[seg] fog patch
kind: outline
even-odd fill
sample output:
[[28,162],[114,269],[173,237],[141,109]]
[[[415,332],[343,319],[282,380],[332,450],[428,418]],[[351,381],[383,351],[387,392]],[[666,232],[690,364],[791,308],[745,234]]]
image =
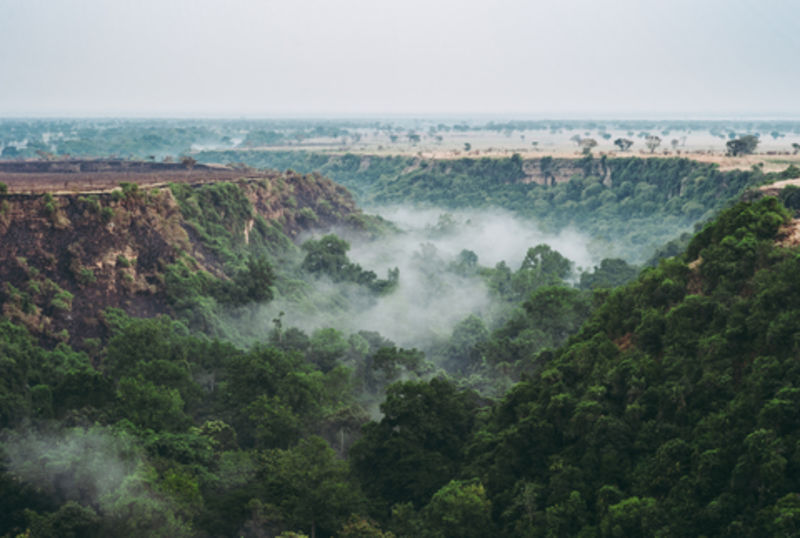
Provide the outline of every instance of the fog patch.
[[99,514],[123,526],[134,521],[138,527],[152,530],[152,535],[180,535],[181,520],[172,510],[176,503],[156,484],[157,473],[147,462],[136,439],[122,430],[100,426],[88,428],[24,429],[4,432],[1,444],[5,468],[17,480],[33,487],[54,499],[60,504],[71,500],[92,508]]
[[84,504],[99,505],[103,499],[121,487],[126,480],[135,475],[141,464],[141,460],[137,450],[122,437],[115,437],[99,427],[86,430],[76,428],[53,433],[31,431],[11,433],[3,443],[8,470],[19,479],[59,499],[80,501]]
[[513,270],[518,269],[528,249],[539,244],[547,244],[575,263],[576,268],[589,268],[600,260],[591,254],[589,237],[573,229],[566,229],[554,234],[549,234],[541,230],[535,222],[521,218],[504,209],[464,210],[449,211],[438,208],[417,208],[410,206],[375,206],[364,210],[379,215],[397,225],[405,233],[379,240],[384,246],[368,243],[353,244],[351,250],[351,258],[375,270],[380,268],[380,258],[399,248],[405,252],[422,242],[430,242],[445,256],[455,257],[463,249],[471,250],[478,255],[478,263],[483,266],[492,267],[502,260]]
[[[273,320],[282,313],[283,326],[299,328],[309,333],[318,328],[331,327],[350,334],[362,330],[375,331],[403,347],[414,347],[424,350],[450,336],[455,325],[470,315],[476,315],[491,326],[501,305],[491,294],[484,280],[477,272],[478,266],[492,268],[503,260],[514,272],[519,268],[529,248],[544,243],[576,263],[574,268],[589,267],[598,261],[589,253],[589,238],[571,229],[557,234],[546,234],[533,223],[503,210],[449,211],[433,208],[419,209],[403,206],[369,208],[368,212],[378,214],[396,225],[399,231],[374,240],[365,240],[341,231],[331,230],[350,242],[349,259],[385,279],[389,269],[399,268],[399,285],[390,293],[380,296],[370,293],[365,287],[347,283],[335,283],[325,277],[313,281],[313,290],[305,300],[279,297],[271,303],[257,307],[247,323],[241,317],[237,322],[242,332],[263,336],[269,332]],[[466,249],[477,255],[477,266],[464,267],[462,253]]]

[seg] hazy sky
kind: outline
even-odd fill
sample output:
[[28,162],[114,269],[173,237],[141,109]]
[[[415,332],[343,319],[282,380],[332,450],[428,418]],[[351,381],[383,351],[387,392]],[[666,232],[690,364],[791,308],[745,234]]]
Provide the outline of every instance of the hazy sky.
[[415,115],[628,116],[739,116],[800,117],[800,0],[459,0],[0,0],[0,116],[310,116]]

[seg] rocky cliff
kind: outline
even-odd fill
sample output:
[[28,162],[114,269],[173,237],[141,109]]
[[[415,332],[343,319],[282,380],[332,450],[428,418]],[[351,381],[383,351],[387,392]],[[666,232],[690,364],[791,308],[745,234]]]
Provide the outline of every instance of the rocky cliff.
[[0,194],[0,306],[4,315],[23,324],[50,344],[65,340],[78,345],[86,338],[104,336],[104,308],[117,307],[137,316],[149,316],[172,310],[166,291],[165,272],[178,261],[190,271],[221,282],[230,279],[252,243],[266,256],[291,247],[291,239],[314,227],[347,226],[363,229],[364,219],[346,189],[317,174],[273,173],[231,181],[216,182],[205,174],[200,184],[188,181],[161,188],[145,188],[129,181],[111,191],[95,193]]

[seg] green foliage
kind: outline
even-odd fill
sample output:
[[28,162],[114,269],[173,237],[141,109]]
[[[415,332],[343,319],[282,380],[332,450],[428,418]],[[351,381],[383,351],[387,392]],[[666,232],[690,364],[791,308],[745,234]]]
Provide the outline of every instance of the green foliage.
[[265,474],[267,492],[285,516],[289,528],[308,530],[310,535],[315,535],[317,531],[325,535],[329,535],[341,528],[348,516],[360,510],[363,500],[356,485],[349,482],[346,463],[338,459],[326,442],[318,437],[310,437],[299,442],[295,447],[285,450],[277,450],[267,454]]
[[183,184],[171,184],[170,187],[180,207],[183,217],[194,229],[205,246],[212,250],[224,263],[236,263],[236,249],[243,247],[245,226],[252,217],[253,211],[252,205],[240,187],[234,183],[220,182],[194,186]]
[[399,279],[399,272],[397,268],[389,270],[387,280],[378,279],[376,274],[372,271],[362,269],[360,265],[350,262],[346,254],[350,247],[349,243],[334,234],[329,234],[317,240],[309,239],[301,247],[307,253],[300,267],[312,274],[329,276],[334,282],[350,282],[367,287],[372,291],[380,294],[389,292],[397,286]]
[[303,269],[312,273],[325,274],[337,280],[344,280],[350,268],[350,263],[346,254],[350,247],[347,242],[333,234],[329,234],[318,240],[308,240],[303,244],[303,248],[307,253],[302,265]]
[[273,287],[276,277],[271,265],[267,259],[263,257],[248,257],[243,267],[237,269],[232,279],[219,279],[205,271],[194,270],[189,266],[194,264],[193,260],[181,260],[167,266],[164,272],[164,285],[167,299],[179,315],[193,326],[209,333],[224,331],[225,327],[221,321],[222,307],[227,305],[240,306],[255,302],[269,302],[273,297]]
[[108,206],[104,206],[100,211],[101,220],[106,223],[110,222],[113,218],[115,213],[114,214],[114,209]]
[[603,288],[614,288],[625,284],[634,279],[640,270],[636,267],[631,265],[621,259],[614,259],[604,258],[601,262],[599,267],[595,266],[592,274],[587,271],[581,273],[579,287],[582,289],[591,290]]
[[482,320],[474,315],[470,315],[454,327],[452,335],[443,354],[442,366],[450,372],[465,375],[481,370],[484,365],[481,357],[479,346],[489,338],[489,332]]
[[491,502],[487,499],[484,487],[477,481],[462,481],[452,480],[434,494],[424,510],[423,515],[425,522],[425,536],[448,538],[466,538],[473,537],[478,538],[494,534],[491,519]]
[[793,164],[790,165],[783,171],[778,175],[779,179],[792,179],[800,177],[800,168]]
[[518,297],[523,298],[535,290],[541,287],[561,284],[570,274],[572,270],[572,263],[548,245],[541,244],[528,250],[519,270],[512,278],[511,285]]
[[184,403],[177,390],[166,388],[140,378],[124,377],[119,381],[117,391],[118,409],[117,413],[120,418],[126,418],[139,427],[168,432],[183,430],[189,423],[188,417],[183,413]]
[[[380,526],[403,536],[665,536],[796,535],[798,526],[800,389],[797,355],[800,345],[800,260],[795,249],[778,248],[774,240],[789,216],[774,197],[732,206],[689,241],[688,254],[663,260],[642,271],[618,259],[605,259],[573,287],[564,282],[573,276],[571,263],[546,245],[534,246],[517,272],[503,264],[483,269],[466,249],[445,269],[465,278],[480,275],[495,296],[516,307],[495,326],[468,316],[434,349],[433,360],[457,380],[451,382],[416,350],[399,348],[376,333],[346,334],[333,329],[305,332],[258,320],[268,341],[243,349],[190,332],[189,326],[214,330],[224,308],[238,312],[250,301],[265,301],[289,286],[275,270],[267,241],[287,239],[273,226],[254,217],[248,198],[230,187],[173,187],[196,232],[225,272],[218,277],[200,271],[188,255],[163,271],[169,305],[191,324],[164,318],[134,319],[110,310],[100,319],[99,339],[87,342],[92,358],[62,345],[41,347],[21,327],[0,319],[0,419],[3,465],[0,471],[0,534],[42,536],[209,536],[310,534],[390,537]],[[764,178],[759,172],[729,173],[680,161],[583,159],[571,181],[545,186],[520,183],[523,162],[519,159],[454,161],[454,191],[487,205],[500,202],[541,214],[554,228],[574,222],[612,238],[623,217],[632,228],[659,218],[685,224],[702,217],[734,192]],[[359,156],[306,156],[373,182],[363,188],[407,193],[412,200],[436,197],[425,183],[451,181],[438,163],[376,159],[366,166]],[[347,242],[329,235],[306,247],[306,271],[382,291],[376,276],[347,260]],[[18,260],[27,275],[23,287],[3,286],[4,312],[70,311],[73,296]],[[493,375],[522,379],[495,402],[457,387],[491,384]],[[356,433],[385,389],[382,417]],[[647,245],[647,227],[626,235],[637,250]],[[69,432],[49,431],[52,422],[96,425]],[[120,203],[142,194],[123,186]],[[680,240],[662,251],[680,255]],[[541,160],[551,175],[559,162]],[[250,242],[241,233],[253,219]],[[418,177],[412,186],[391,179]],[[792,206],[791,190],[780,198]]]
[[[523,534],[520,524],[529,513],[532,521],[545,521],[543,532],[558,534],[598,533],[603,536],[697,535],[717,536],[760,529],[760,517],[777,519],[777,502],[798,487],[793,480],[788,481],[786,447],[794,445],[798,434],[794,417],[795,397],[794,334],[800,329],[793,317],[797,278],[788,271],[797,264],[796,255],[776,248],[773,240],[786,214],[773,198],[732,207],[694,238],[687,258],[701,260],[690,269],[682,258],[662,261],[657,268],[645,270],[633,284],[610,292],[573,340],[549,355],[539,374],[515,386],[496,408],[484,430],[474,438],[473,463],[462,473],[481,477],[499,520],[509,534]],[[750,236],[755,243],[752,258],[743,260],[740,242]],[[723,265],[729,256],[745,262],[740,265]],[[703,288],[703,296],[687,293],[687,288]],[[704,267],[720,268],[708,279]],[[533,462],[525,455],[538,454]]]
[[8,193],[8,187],[5,183],[1,182],[0,183],[0,196],[5,195]]
[[273,297],[272,287],[276,277],[271,265],[267,259],[263,257],[249,257],[244,268],[237,271],[232,280],[224,281],[215,295],[220,302],[236,305],[241,305],[252,302],[269,302]]
[[101,206],[99,201],[96,195],[89,195],[83,196],[83,195],[78,197],[78,201],[86,205],[86,206],[91,212],[96,214],[100,212]]
[[[386,400],[380,407],[385,417],[378,423],[372,423],[364,427],[364,436],[351,448],[350,457],[355,473],[361,480],[362,486],[380,514],[394,503],[411,502],[418,507],[423,506],[430,496],[450,480],[464,459],[464,439],[471,433],[477,401],[468,393],[459,393],[451,383],[434,378],[429,383],[417,382],[396,383],[387,390]],[[388,461],[394,462],[390,467],[382,464]]]
[[744,135],[744,136],[731,140],[726,143],[727,154],[731,156],[736,156],[750,154],[754,152],[759,142],[759,138],[754,135]]
[[28,512],[30,536],[34,538],[47,538],[56,536],[71,537],[85,537],[89,538],[102,536],[101,529],[101,519],[92,507],[85,507],[73,501],[69,501],[59,507],[57,511],[44,516],[32,511]]
[[124,199],[133,201],[139,199],[141,195],[138,184],[134,183],[126,182],[121,182],[119,185],[121,189],[122,193]]
[[[588,156],[580,161],[543,157],[536,163],[513,158],[493,159],[419,160],[412,157],[388,157],[318,154],[301,151],[206,152],[199,157],[213,162],[244,161],[252,166],[299,170],[305,172],[318,171],[350,189],[363,204],[427,203],[446,208],[468,208],[502,207],[534,220],[548,230],[576,227],[587,232],[601,245],[607,257],[620,257],[640,263],[648,259],[653,251],[679,234],[690,230],[696,222],[705,220],[748,188],[759,184],[769,177],[758,170],[721,172],[713,165],[685,159],[669,158],[595,158]],[[523,167],[536,164],[545,185],[523,181],[526,173]],[[579,171],[571,181],[555,183],[555,179],[565,174],[562,168]]]
[[79,285],[84,287],[96,282],[96,277],[94,272],[91,268],[85,267],[81,268],[75,276],[77,281]]
[[505,324],[496,330],[490,338],[478,345],[478,349],[492,365],[505,365],[517,371],[529,370],[537,366],[536,354],[545,348],[558,346],[564,342],[568,336],[574,334],[588,317],[591,310],[591,297],[585,292],[563,286],[543,286],[530,293],[527,299]]

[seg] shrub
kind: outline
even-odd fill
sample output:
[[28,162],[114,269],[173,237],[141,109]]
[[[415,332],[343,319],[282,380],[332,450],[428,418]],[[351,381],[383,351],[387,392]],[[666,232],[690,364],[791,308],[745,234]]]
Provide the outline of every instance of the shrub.
[[103,222],[107,223],[111,221],[114,215],[114,211],[113,208],[109,207],[102,207],[104,208],[100,211],[100,215]]
[[73,294],[65,290],[62,290],[56,294],[51,301],[51,306],[55,309],[65,311],[70,311],[72,307]]
[[96,277],[92,269],[88,268],[83,268],[78,271],[76,278],[80,285],[85,286],[96,282]]

